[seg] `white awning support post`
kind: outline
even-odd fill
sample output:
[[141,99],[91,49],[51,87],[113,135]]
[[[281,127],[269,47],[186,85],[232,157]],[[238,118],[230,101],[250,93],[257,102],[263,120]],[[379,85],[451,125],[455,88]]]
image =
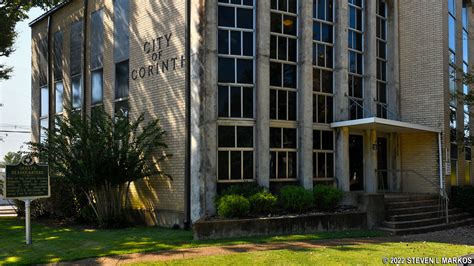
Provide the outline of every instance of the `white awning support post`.
[[440,195],[444,201],[445,207],[446,224],[447,223],[449,223],[449,200],[445,189],[445,185],[443,175],[443,160],[442,153],[443,155],[442,148],[442,136],[440,131],[438,134],[438,143],[439,163],[439,173]]
[[32,244],[31,229],[31,213],[30,211],[31,199],[26,199],[24,200],[25,204],[25,218],[26,236],[26,244],[28,245]]

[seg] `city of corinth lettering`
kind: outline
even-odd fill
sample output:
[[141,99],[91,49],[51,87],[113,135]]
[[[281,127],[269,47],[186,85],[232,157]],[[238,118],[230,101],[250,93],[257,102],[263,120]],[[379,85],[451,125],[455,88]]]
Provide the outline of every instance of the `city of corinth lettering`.
[[132,69],[131,74],[132,81],[133,80],[141,79],[145,78],[162,73],[165,74],[179,69],[183,69],[185,65],[185,56],[183,55],[178,56],[178,55],[165,58],[164,51],[170,47],[173,36],[171,32],[157,37],[150,40],[146,40],[142,45],[142,51],[147,54],[153,63],[136,68]]

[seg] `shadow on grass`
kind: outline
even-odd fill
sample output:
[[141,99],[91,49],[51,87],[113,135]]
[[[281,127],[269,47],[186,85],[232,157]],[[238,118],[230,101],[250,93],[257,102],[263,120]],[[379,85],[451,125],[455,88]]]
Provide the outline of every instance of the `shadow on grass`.
[[[209,246],[225,246],[250,243],[257,244],[297,241],[312,241],[324,239],[382,236],[381,232],[371,231],[324,232],[315,234],[265,237],[252,237],[233,239],[199,241],[193,240],[192,231],[174,230],[155,227],[139,227],[109,230],[83,228],[70,226],[64,227],[49,226],[33,222],[33,245],[27,246],[24,242],[24,221],[16,218],[0,218],[0,238],[2,242],[0,249],[0,264],[18,263],[25,264],[46,263],[76,260],[94,257],[112,256],[136,253],[153,252],[159,252],[164,255],[174,256],[178,253],[177,249],[191,248]],[[288,244],[275,245],[275,249],[295,249]],[[224,247],[233,252],[239,252],[239,247]]]

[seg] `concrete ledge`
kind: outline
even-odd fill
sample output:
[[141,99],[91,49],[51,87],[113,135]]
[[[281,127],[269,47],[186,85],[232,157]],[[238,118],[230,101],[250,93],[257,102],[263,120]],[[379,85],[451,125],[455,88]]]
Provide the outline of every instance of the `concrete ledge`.
[[321,214],[296,216],[261,218],[249,219],[219,220],[207,221],[202,219],[193,224],[194,239],[198,240],[211,239],[216,239],[240,237],[294,234],[316,233],[317,232],[347,230],[360,230],[367,229],[367,217],[366,212],[353,212],[349,213]]

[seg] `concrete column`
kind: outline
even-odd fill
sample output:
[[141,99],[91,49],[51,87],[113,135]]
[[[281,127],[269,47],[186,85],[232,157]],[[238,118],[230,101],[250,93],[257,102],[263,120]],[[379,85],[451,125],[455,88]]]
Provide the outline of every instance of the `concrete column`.
[[[463,84],[461,79],[457,79],[456,82],[457,99],[456,104],[457,111],[456,112],[456,136],[457,142],[457,176],[459,186],[464,185],[465,181],[465,167],[464,134],[464,109],[463,88]],[[462,0],[456,0],[456,45],[455,64],[457,68],[457,77],[462,77],[463,69],[463,45],[462,22]]]
[[335,175],[338,181],[338,186],[340,190],[346,191],[350,191],[349,160],[349,127],[343,127],[341,128],[337,128],[336,133],[336,138],[335,161]]
[[312,41],[313,33],[312,9],[313,1],[300,1],[300,27],[299,32],[300,40],[299,59],[300,73],[299,77],[298,100],[298,108],[299,152],[298,156],[299,164],[299,174],[298,172],[300,183],[307,189],[312,189],[313,185],[313,175],[312,156],[313,138],[312,134],[313,114],[313,99],[312,95],[313,91],[312,58]]
[[269,189],[269,163],[270,159],[269,148],[269,109],[270,104],[269,99],[269,83],[270,69],[269,65],[270,51],[270,1],[257,1],[257,10],[256,41],[257,45],[256,58],[256,102],[256,161],[256,176],[258,184]]
[[214,199],[216,194],[217,150],[217,92],[217,0],[208,0],[206,1],[192,1],[191,6],[191,57],[190,61],[191,67],[191,176],[191,218],[193,222],[205,215],[211,215],[215,213]]
[[365,191],[368,193],[376,193],[378,188],[377,175],[375,171],[377,168],[377,150],[375,150],[373,146],[377,144],[377,135],[375,129],[364,130],[364,150],[363,148],[364,156],[364,177]]
[[[347,95],[348,95],[348,0],[335,0],[335,17],[334,30],[335,34],[334,47],[334,53],[335,57],[333,78],[334,76],[334,104],[333,108],[335,121],[341,121],[348,120],[349,116],[349,112],[348,107],[349,107]],[[341,149],[336,151],[341,152]],[[343,152],[348,152],[348,150]]]
[[388,108],[392,114],[388,114],[389,119],[401,120],[399,108],[400,108],[400,77],[399,73],[400,69],[399,64],[399,41],[398,26],[399,28],[398,19],[398,0],[391,0],[386,2],[387,4],[387,10],[388,14],[387,19],[387,80],[388,83],[387,86]]
[[[469,31],[471,35],[468,41],[468,51],[469,55],[468,59],[469,67],[469,73],[474,74],[473,69],[474,71],[474,40],[472,36],[474,36],[474,9],[471,4],[468,8],[468,14],[469,22],[468,20],[469,27]],[[474,112],[474,108],[471,104],[469,107],[470,122],[469,124],[471,140],[474,136],[474,118],[473,116]],[[474,144],[471,147],[471,168],[470,184],[473,185],[474,183]],[[474,84],[469,85],[469,93],[472,93],[474,90]]]
[[376,34],[376,1],[365,1],[365,38],[364,61],[364,99],[365,117],[376,116],[376,104],[374,100],[376,97],[376,49],[377,45]]
[[388,140],[388,168],[395,171],[389,171],[387,175],[388,177],[388,187],[391,192],[401,192],[401,172],[396,170],[401,170],[400,142],[400,138],[399,134],[395,133],[390,133]]
[[[349,107],[347,95],[348,95],[348,0],[336,0],[334,5],[335,11],[334,30],[335,34],[334,49],[335,58],[333,75],[334,79],[334,104],[333,108],[335,121],[341,121],[348,120],[349,116]],[[350,191],[349,166],[349,129],[345,127],[336,129],[335,165],[335,177],[337,178],[339,188],[345,191]]]

